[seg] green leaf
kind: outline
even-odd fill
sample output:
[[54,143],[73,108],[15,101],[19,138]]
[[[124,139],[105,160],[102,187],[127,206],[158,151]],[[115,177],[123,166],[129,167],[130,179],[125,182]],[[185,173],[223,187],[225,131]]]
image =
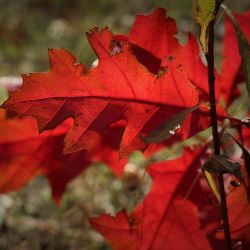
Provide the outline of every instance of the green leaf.
[[217,187],[214,181],[212,176],[209,172],[205,171],[204,170],[205,177],[210,188],[212,192],[215,196],[219,202],[220,204],[220,195],[217,189]]
[[8,99],[8,93],[6,89],[0,85],[0,105],[5,101]]
[[235,29],[237,35],[239,46],[239,50],[242,60],[242,64],[245,77],[245,82],[249,98],[250,98],[250,45],[247,40],[239,25],[237,20],[233,14],[225,5],[221,5],[227,15],[230,19]]
[[207,43],[207,30],[210,22],[214,20],[217,12],[221,3],[224,1],[222,0],[197,0],[196,18],[196,22],[200,25],[201,29],[200,34],[200,42],[203,50],[205,54],[206,54],[208,50]]
[[168,120],[162,124],[147,137],[142,138],[143,141],[147,143],[159,143],[165,140],[176,133],[176,132],[181,126],[185,119],[187,115],[199,108],[198,104],[197,106],[190,108],[184,110],[180,112],[175,115],[169,120]]
[[209,23],[215,18],[215,12],[216,0],[197,0],[197,1],[196,22],[200,25],[201,29],[200,34],[200,41],[202,48],[205,53],[207,53],[208,50],[207,45],[207,31]]

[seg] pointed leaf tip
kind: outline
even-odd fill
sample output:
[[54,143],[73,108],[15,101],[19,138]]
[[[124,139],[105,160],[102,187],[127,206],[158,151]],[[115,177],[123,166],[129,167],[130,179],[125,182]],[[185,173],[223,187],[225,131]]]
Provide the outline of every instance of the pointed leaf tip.
[[211,21],[213,21],[215,17],[219,7],[222,1],[220,0],[197,0],[196,18],[196,22],[200,25],[201,30],[200,31],[200,42],[204,53],[207,53],[208,50],[207,45],[207,30],[209,25]]

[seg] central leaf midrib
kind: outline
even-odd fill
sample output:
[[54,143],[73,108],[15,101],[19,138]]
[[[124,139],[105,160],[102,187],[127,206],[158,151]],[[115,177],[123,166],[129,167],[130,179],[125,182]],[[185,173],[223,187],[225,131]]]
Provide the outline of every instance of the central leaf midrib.
[[191,108],[195,106],[200,102],[197,100],[196,104],[192,105],[184,106],[186,105],[179,105],[161,102],[151,101],[147,99],[136,99],[124,97],[120,97],[104,96],[99,96],[95,95],[91,96],[82,96],[78,95],[80,96],[73,96],[69,97],[65,96],[56,96],[44,97],[32,99],[23,100],[10,103],[8,103],[5,105],[2,106],[11,106],[22,103],[29,102],[37,102],[42,101],[48,99],[71,99],[90,98],[102,99],[104,100],[121,101],[127,102],[142,103],[149,104],[157,106],[161,105],[163,106],[177,108]]

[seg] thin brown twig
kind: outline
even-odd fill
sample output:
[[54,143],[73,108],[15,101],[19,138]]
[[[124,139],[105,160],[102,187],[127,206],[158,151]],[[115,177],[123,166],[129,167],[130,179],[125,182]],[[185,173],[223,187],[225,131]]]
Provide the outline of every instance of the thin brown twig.
[[[216,106],[215,93],[215,85],[214,62],[214,24],[215,24],[214,20],[210,22],[208,29],[208,52],[206,55],[206,57],[208,65],[208,78],[209,88],[210,104],[211,110],[210,108],[210,113],[212,125],[213,144],[214,148],[214,154],[219,156],[220,152],[220,143],[218,131],[217,118]],[[231,240],[230,233],[230,229],[228,219],[228,213],[226,199],[224,184],[223,174],[219,174],[218,176],[219,188],[221,203],[221,211],[223,222],[226,246],[228,250],[232,250]]]

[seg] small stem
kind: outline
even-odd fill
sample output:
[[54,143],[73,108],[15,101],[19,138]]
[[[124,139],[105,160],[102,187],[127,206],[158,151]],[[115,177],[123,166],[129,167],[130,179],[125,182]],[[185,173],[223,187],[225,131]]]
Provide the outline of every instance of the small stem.
[[[220,143],[218,131],[217,118],[216,106],[215,95],[215,86],[214,63],[214,21],[211,21],[208,28],[208,52],[206,55],[206,57],[208,65],[208,78],[209,88],[210,104],[210,108],[211,106],[210,112],[212,127],[213,142],[214,150],[214,154],[219,156],[220,152]],[[226,199],[224,184],[223,174],[220,174],[218,177],[220,197],[221,203],[221,211],[223,222],[226,246],[228,250],[232,250],[231,240],[230,235],[230,231],[228,219],[228,215]]]
[[218,131],[217,118],[216,104],[215,97],[215,85],[214,64],[214,21],[212,21],[209,26],[208,35],[209,40],[208,41],[208,52],[206,55],[206,57],[208,65],[208,80],[209,86],[210,106],[210,113],[212,125],[213,142],[215,155],[219,155],[220,153],[220,144]]

